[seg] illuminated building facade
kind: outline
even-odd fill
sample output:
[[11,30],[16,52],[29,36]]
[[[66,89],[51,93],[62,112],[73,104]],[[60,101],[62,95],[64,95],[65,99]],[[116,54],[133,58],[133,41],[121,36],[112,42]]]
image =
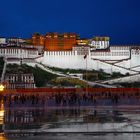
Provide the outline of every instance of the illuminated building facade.
[[68,50],[72,50],[73,45],[77,44],[76,43],[76,41],[77,35],[73,33],[66,33],[62,34],[54,33],[49,33],[47,34],[46,35],[45,46],[45,50],[52,51],[59,51]]
[[48,33],[44,36],[37,33],[33,34],[32,38],[32,42],[33,46],[37,47],[36,46],[40,47],[38,46],[43,46],[44,48],[44,50],[53,51],[61,51],[72,50],[73,45],[77,45],[76,44],[77,35],[74,33],[66,33],[62,34],[54,33]]
[[44,36],[39,34],[40,33],[34,33],[32,36],[32,44],[35,46],[44,46],[45,42],[45,37]]
[[[109,39],[111,38],[107,37],[95,37],[91,39],[81,39],[74,33],[65,33],[61,34],[55,33],[48,33],[44,36],[37,33],[32,35],[32,40],[31,44],[29,47],[28,43],[18,47],[14,46],[9,46],[9,44],[6,45],[6,47],[0,47],[0,55],[1,57],[5,57],[9,59],[14,58],[20,60],[22,59],[22,62],[29,64],[34,67],[37,64],[42,64],[41,68],[45,66],[62,68],[65,69],[79,69],[98,70],[102,69],[104,72],[109,73],[116,72],[120,72],[123,74],[129,73],[130,74],[136,74],[140,72],[140,46],[129,45],[127,46],[123,46],[117,45],[119,46],[114,46],[110,45]],[[18,61],[11,62],[8,61],[8,63],[14,63]],[[85,60],[84,58],[85,54],[87,56]],[[30,42],[29,39],[28,42]]]
[[109,42],[110,38],[108,37],[95,37],[89,41],[89,45],[94,48],[97,49],[105,49],[109,47]]
[[76,42],[77,45],[88,45],[89,41],[88,39],[77,39]]

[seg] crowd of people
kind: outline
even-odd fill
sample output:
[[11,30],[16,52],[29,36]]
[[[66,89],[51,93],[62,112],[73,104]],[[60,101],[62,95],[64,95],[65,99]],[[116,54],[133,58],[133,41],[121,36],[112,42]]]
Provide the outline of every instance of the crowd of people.
[[135,101],[139,101],[139,93],[131,94],[124,93],[120,94],[107,92],[108,93],[63,93],[37,94],[15,94],[0,96],[0,100],[4,102],[4,105],[9,106],[9,107],[18,105],[35,106],[41,105],[48,106],[75,106],[94,105],[102,104],[107,105],[112,105],[122,103],[126,103],[124,102],[128,101],[128,103],[134,102],[132,103],[138,103]]

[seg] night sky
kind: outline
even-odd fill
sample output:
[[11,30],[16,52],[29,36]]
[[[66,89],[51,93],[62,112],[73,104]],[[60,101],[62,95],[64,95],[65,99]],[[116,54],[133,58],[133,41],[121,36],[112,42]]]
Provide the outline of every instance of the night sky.
[[31,33],[38,32],[44,34],[47,32],[74,32],[78,34],[83,38],[91,38],[94,36],[111,36],[111,44],[140,44],[140,0],[1,0],[0,7],[0,37],[22,37],[26,38],[31,37]]

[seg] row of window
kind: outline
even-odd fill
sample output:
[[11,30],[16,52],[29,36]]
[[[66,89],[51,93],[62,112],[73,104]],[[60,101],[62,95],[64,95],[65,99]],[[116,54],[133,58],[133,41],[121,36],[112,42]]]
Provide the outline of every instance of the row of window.
[[75,55],[75,52],[69,51],[65,52],[67,51],[60,51],[52,52],[54,51],[49,51],[45,53],[47,54],[45,55]]
[[92,52],[91,55],[96,56],[128,56],[129,54],[129,52]]
[[28,54],[33,55],[37,55],[37,51],[28,51]]
[[[91,55],[96,56],[128,56],[131,54],[127,51],[128,52],[124,51],[126,52],[91,52]],[[58,52],[53,52],[50,51],[46,52],[46,55],[76,55],[76,54],[73,50],[73,52],[71,51],[67,52],[63,51],[62,53],[62,51]],[[89,52],[84,50],[85,51],[77,51],[77,56],[78,55],[82,55],[89,54]]]
[[16,76],[10,76],[6,78],[8,81],[13,81],[14,82],[19,80],[20,77],[21,79],[21,81],[25,82],[29,81],[33,81],[35,79],[31,76],[20,76],[22,77]]
[[27,83],[29,84],[10,84],[6,87],[10,89],[21,88],[34,88],[35,86],[35,84],[30,83],[32,84]]
[[[20,82],[30,83],[33,83],[35,81],[32,79],[25,79]],[[16,79],[8,79],[8,82],[11,83],[18,82],[20,80]]]
[[14,49],[0,49],[0,54],[18,54],[24,52],[22,53],[26,53],[27,51],[28,54],[35,55],[37,54],[37,51],[28,50],[24,50]]
[[97,46],[109,46],[109,42],[103,41],[92,41],[91,44]]
[[88,52],[77,52],[77,55],[88,55]]
[[7,53],[12,54],[18,54],[19,52],[19,50],[17,49],[0,49],[0,53],[7,54]]
[[[80,55],[84,55],[89,53],[89,51],[87,50],[79,50],[79,52],[78,50],[76,54],[75,51],[49,51],[47,52],[46,50],[46,55],[77,55],[75,54]],[[91,52],[91,55],[96,56],[129,56],[130,54],[130,52],[128,51],[122,51],[118,52]],[[140,53],[140,51],[132,51],[132,54],[139,55]],[[30,54],[36,54],[36,52],[30,52]]]
[[132,51],[131,54],[134,55],[139,55],[140,53],[140,51]]
[[111,50],[130,50],[130,47],[121,47],[117,46],[119,47],[115,46],[117,47],[111,47]]

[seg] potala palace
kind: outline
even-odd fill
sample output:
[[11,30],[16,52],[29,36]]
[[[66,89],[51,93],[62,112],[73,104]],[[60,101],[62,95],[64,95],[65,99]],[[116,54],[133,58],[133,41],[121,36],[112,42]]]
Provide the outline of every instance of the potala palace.
[[83,39],[77,38],[75,34],[64,34],[50,33],[43,36],[38,34],[34,34],[31,39],[10,39],[0,38],[0,56],[6,58],[7,63],[21,63],[19,62],[25,63],[29,65],[35,66],[37,64],[44,65],[42,66],[56,67],[64,69],[68,68],[71,69],[75,69],[102,70],[107,73],[118,72],[125,74],[127,73],[132,74],[138,74],[140,71],[140,46],[116,46],[110,45],[109,37],[95,37],[91,39]]

